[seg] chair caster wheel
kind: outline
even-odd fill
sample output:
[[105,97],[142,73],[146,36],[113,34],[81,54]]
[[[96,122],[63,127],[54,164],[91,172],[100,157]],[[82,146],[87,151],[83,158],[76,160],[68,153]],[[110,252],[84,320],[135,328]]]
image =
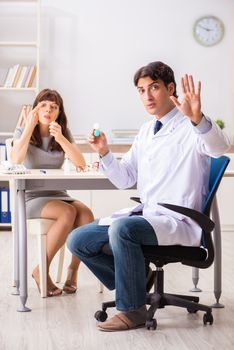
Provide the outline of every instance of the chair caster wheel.
[[188,313],[193,314],[193,313],[197,313],[198,310],[193,310],[189,308],[187,308]]
[[98,321],[100,322],[104,322],[107,318],[108,316],[106,312],[102,310],[99,310],[95,312],[94,318]]
[[205,326],[208,322],[211,326],[213,323],[213,315],[210,313],[205,313],[203,316],[203,322]]
[[145,324],[145,325],[148,330],[153,329],[151,330],[156,330],[157,326],[157,322],[156,319],[150,319],[152,320],[147,320]]

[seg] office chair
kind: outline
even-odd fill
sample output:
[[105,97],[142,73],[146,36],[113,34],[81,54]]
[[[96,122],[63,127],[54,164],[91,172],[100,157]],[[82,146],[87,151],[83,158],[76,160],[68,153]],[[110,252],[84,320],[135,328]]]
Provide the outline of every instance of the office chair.
[[[169,263],[181,263],[185,265],[204,269],[209,267],[213,263],[214,257],[214,248],[211,233],[215,224],[209,218],[212,202],[226,168],[230,160],[227,156],[223,156],[219,158],[211,158],[211,165],[209,181],[209,192],[202,212],[187,208],[175,205],[163,203],[157,203],[169,209],[187,216],[197,222],[202,229],[202,237],[200,247],[193,247],[176,245],[168,246],[142,246],[144,256],[147,263],[153,263],[156,268],[154,275],[154,289],[153,293],[147,293],[146,304],[150,306],[147,312],[146,328],[155,330],[157,327],[157,322],[154,316],[157,309],[170,305],[186,308],[189,313],[195,313],[200,310],[206,312],[203,316],[203,322],[205,326],[208,322],[211,326],[213,322],[212,308],[208,306],[199,303],[199,298],[194,296],[178,295],[164,293],[164,275],[163,266]],[[107,318],[106,308],[111,307],[115,307],[115,301],[102,303],[102,310],[97,311],[94,316],[99,321],[104,322]],[[111,254],[110,246],[107,245],[102,248],[104,253]]]
[[[40,284],[41,296],[42,298],[47,297],[47,269],[46,246],[46,236],[48,231],[54,222],[54,220],[50,219],[35,218],[33,219],[27,219],[27,233],[30,235],[37,235],[38,239],[39,266],[40,274]],[[58,269],[57,270],[56,281],[58,284],[61,280],[62,270],[64,261],[65,245],[59,250]],[[16,194],[14,187],[14,183],[10,181],[10,191],[11,201],[12,219],[15,214],[15,210],[14,206],[15,200],[14,198]],[[6,139],[7,159],[10,159],[10,151],[13,139],[9,138],[11,139]],[[15,269],[15,264],[13,264],[13,265]]]

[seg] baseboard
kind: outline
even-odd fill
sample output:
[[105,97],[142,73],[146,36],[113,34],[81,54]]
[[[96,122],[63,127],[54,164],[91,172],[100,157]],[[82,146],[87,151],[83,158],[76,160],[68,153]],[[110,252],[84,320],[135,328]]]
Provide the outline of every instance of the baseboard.
[[226,232],[232,232],[230,231],[234,232],[234,225],[221,225],[221,231]]

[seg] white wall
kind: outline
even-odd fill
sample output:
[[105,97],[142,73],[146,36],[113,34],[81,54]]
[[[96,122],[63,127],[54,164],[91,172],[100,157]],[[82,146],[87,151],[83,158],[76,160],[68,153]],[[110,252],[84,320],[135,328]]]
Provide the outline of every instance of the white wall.
[[[63,94],[66,109],[73,132],[86,134],[94,122],[98,121],[103,129],[109,134],[112,128],[137,128],[149,118],[146,114],[139,100],[132,81],[135,71],[141,66],[155,60],[161,60],[169,64],[174,69],[177,80],[186,72],[193,74],[195,78],[202,80],[202,93],[203,111],[214,118],[221,118],[225,120],[227,133],[232,136],[233,122],[233,49],[232,45],[233,35],[231,22],[233,18],[233,0],[144,0],[120,0],[116,1],[104,0],[95,1],[81,0],[42,0],[42,30],[41,41],[42,47],[41,88],[49,87],[58,89]],[[216,46],[208,48],[200,46],[193,38],[192,29],[194,21],[199,17],[208,14],[219,16],[225,24],[225,36],[222,42]]]

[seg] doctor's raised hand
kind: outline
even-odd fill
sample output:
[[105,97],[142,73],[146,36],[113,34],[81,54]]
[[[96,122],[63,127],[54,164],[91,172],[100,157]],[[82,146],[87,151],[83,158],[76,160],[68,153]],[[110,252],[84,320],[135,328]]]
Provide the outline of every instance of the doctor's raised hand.
[[183,95],[182,100],[180,103],[177,98],[173,96],[170,97],[171,99],[179,110],[186,116],[190,118],[193,123],[198,124],[199,124],[202,118],[201,105],[200,93],[201,91],[201,82],[199,81],[198,80],[197,87],[195,90],[194,81],[192,75],[187,76],[189,75],[186,74],[185,76],[181,78],[181,86]]
[[109,151],[109,149],[106,137],[104,133],[102,132],[101,131],[99,136],[94,136],[94,129],[91,129],[88,135],[88,141],[92,148],[101,156],[105,156]]

